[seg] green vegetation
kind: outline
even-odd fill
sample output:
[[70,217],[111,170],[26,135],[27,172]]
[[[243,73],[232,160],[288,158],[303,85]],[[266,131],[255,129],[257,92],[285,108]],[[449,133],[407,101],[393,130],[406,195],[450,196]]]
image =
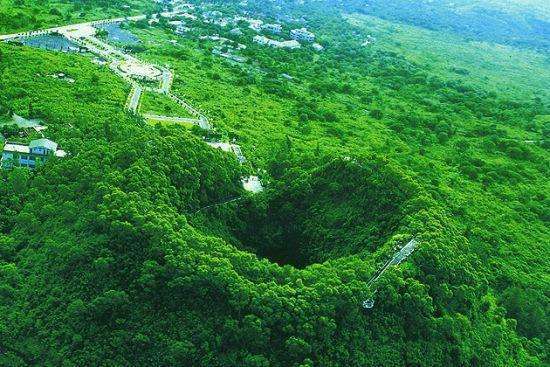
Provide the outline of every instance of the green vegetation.
[[[94,20],[124,16],[129,15],[128,11],[135,14],[139,14],[147,10],[152,9],[152,5],[138,0],[79,0],[73,1],[51,0],[36,1],[22,0],[0,0],[0,34],[5,34],[51,27]],[[129,10],[124,8],[124,6],[130,6]]]
[[144,92],[141,98],[140,103],[140,112],[146,114],[151,114],[164,116],[183,117],[192,117],[187,110],[175,102],[170,99],[166,96],[156,93],[148,92]]
[[[0,366],[443,366],[544,366],[550,362],[549,278],[546,257],[550,240],[549,123],[547,54],[461,39],[461,35],[430,31],[354,13],[329,12],[317,3],[278,9],[290,18],[307,8],[309,24],[326,50],[318,52],[307,46],[289,52],[261,46],[250,41],[256,33],[241,24],[244,35],[231,35],[228,28],[186,19],[190,32],[184,37],[176,36],[165,21],[151,28],[144,22],[128,26],[142,41],[134,56],[175,70],[173,91],[204,112],[217,130],[209,135],[237,140],[249,162],[240,166],[233,155],[209,147],[202,141],[204,132],[172,124],[152,124],[123,110],[131,87],[105,67],[94,65],[88,56],[58,53],[0,43],[0,121],[8,121],[12,113],[43,120],[49,136],[70,154],[62,159],[51,159],[35,171],[15,169],[0,174]],[[10,20],[0,17],[0,32],[19,29],[11,19],[30,17],[35,7],[42,22],[55,23],[40,11],[50,3],[28,1],[14,9],[0,7]],[[412,256],[398,267],[391,267],[372,289],[366,283],[399,247],[414,237],[421,243]],[[237,52],[249,60],[239,65],[211,53],[218,42],[199,38],[214,33],[247,46]],[[140,111],[179,116],[183,112],[166,99],[145,92]],[[244,192],[239,179],[252,173],[259,174],[268,189],[255,195]],[[86,5],[90,17],[112,14],[95,1]],[[229,1],[215,7],[228,15],[243,11]],[[16,139],[21,131],[7,124],[0,133]],[[271,5],[252,3],[269,19]],[[71,77],[74,84],[48,76],[57,72]],[[509,57],[530,70],[515,70],[507,61]],[[375,307],[365,311],[361,303],[372,296]],[[369,34],[377,38],[371,45],[360,46]],[[299,25],[290,20],[284,31]]]
[[149,124],[153,124],[153,125],[157,124],[162,125],[176,125],[184,127],[191,129],[195,126],[193,123],[185,121],[180,121],[168,118],[162,117],[156,117],[146,116],[145,119]]
[[238,216],[246,219],[243,224],[246,230],[240,237],[244,236],[242,243],[257,249],[258,252],[281,263],[290,263],[299,267],[357,254],[366,259],[391,238],[410,238],[412,233],[418,234],[425,227],[419,228],[413,223],[422,220],[417,214],[424,210],[431,210],[427,205],[426,196],[418,193],[419,189],[411,179],[394,167],[389,167],[388,163],[374,157],[369,157],[363,161],[341,160],[332,161],[305,174],[293,172],[284,175],[279,187],[260,210],[250,210]]
[[433,30],[455,33],[463,37],[480,41],[486,41],[526,48],[536,49],[547,52],[550,47],[550,42],[548,38],[548,29],[550,25],[550,11],[545,0],[515,1],[481,0],[466,0],[433,2],[428,0],[416,0],[413,7],[410,2],[402,0],[351,0],[339,4],[341,9],[347,11],[355,11],[393,21],[401,22]]
[[446,79],[465,79],[479,87],[514,99],[518,97],[528,98],[534,93],[547,94],[547,86],[550,82],[550,75],[547,71],[549,61],[546,54],[487,42],[465,41],[458,36],[448,32],[438,32],[401,24],[397,25],[379,18],[356,14],[345,16],[351,24],[360,28],[363,33],[370,34],[376,37],[376,41],[370,46],[378,49],[389,50],[405,56],[409,60],[418,64],[428,65],[435,72],[440,75],[444,75]]

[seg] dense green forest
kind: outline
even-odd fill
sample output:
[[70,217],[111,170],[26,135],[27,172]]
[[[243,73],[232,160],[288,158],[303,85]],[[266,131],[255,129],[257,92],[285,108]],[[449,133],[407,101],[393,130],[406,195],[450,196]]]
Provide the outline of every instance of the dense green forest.
[[[512,45],[524,48],[533,48],[548,51],[550,44],[550,13],[546,1],[542,0],[520,1],[463,0],[453,1],[441,1],[419,0],[412,3],[406,0],[322,0],[327,6],[334,7],[350,12],[357,12],[397,22],[410,24],[432,30],[453,32],[470,39],[493,42]],[[318,6],[318,1],[297,2],[306,8],[311,5]]]
[[[283,23],[284,31],[306,25],[325,49],[319,52],[307,45],[295,50],[269,48],[251,41],[256,32],[240,22],[241,34],[230,33],[232,27],[185,18],[188,33],[179,37],[165,20],[150,26],[145,20],[127,26],[142,42],[129,50],[140,59],[168,66],[175,72],[173,91],[202,109],[217,129],[213,132],[168,123],[152,124],[124,109],[130,86],[88,55],[47,51],[16,44],[0,43],[0,122],[9,121],[12,113],[44,121],[46,134],[70,154],[31,171],[26,169],[0,170],[0,366],[513,366],[544,366],[550,364],[550,270],[545,256],[550,246],[550,143],[548,34],[507,39],[503,28],[485,24],[493,33],[456,30],[443,16],[440,23],[419,24],[396,1],[368,3],[377,11],[358,11],[355,2],[251,2],[245,7],[233,1],[195,2],[195,12],[217,9],[228,17],[248,11],[256,17]],[[0,0],[0,34],[155,10],[149,2]],[[420,244],[408,260],[384,273],[374,289],[367,282],[398,248],[414,237]],[[163,97],[145,93],[140,109],[147,112],[181,115],[180,107]],[[240,64],[215,55],[218,41],[203,37],[215,34],[243,45]],[[203,144],[206,137],[239,142],[248,161],[241,166],[233,156]],[[417,16],[434,8],[446,15],[452,6],[479,6],[480,2],[460,1],[453,5],[419,2]],[[241,176],[258,174],[267,190],[253,195],[242,190]],[[0,133],[9,140],[25,141],[27,134],[8,124],[0,124]],[[477,23],[496,15],[472,11],[466,15]],[[509,7],[501,11],[516,18],[526,7]],[[74,84],[50,76],[58,72],[74,79]],[[376,301],[372,310],[361,307],[367,297]]]

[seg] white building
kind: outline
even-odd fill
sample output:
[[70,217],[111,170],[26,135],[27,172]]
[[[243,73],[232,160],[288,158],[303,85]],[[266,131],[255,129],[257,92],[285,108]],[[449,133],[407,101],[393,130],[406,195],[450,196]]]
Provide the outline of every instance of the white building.
[[258,35],[253,37],[253,42],[255,42],[262,45],[269,45],[272,40],[264,36],[263,36]]
[[264,24],[262,27],[262,29],[271,33],[278,34],[280,34],[282,31],[282,25],[278,24]]
[[301,47],[300,43],[298,41],[294,40],[290,40],[286,41],[278,42],[276,46],[275,47],[281,48],[296,49]]
[[191,29],[183,25],[179,25],[174,32],[175,34],[179,35],[183,35],[191,30]]
[[52,156],[61,157],[66,157],[66,152],[58,149],[58,144],[48,139],[41,138],[43,139],[32,140],[28,145],[17,143],[12,143],[6,142],[3,148],[2,155],[0,162],[0,167],[6,169],[11,168],[15,166],[20,167],[25,167],[33,169],[42,164]]
[[237,36],[241,36],[243,33],[241,29],[239,28],[235,28],[230,30],[230,34]]
[[197,20],[197,16],[196,16],[192,14],[186,13],[182,13],[180,14],[179,15],[179,16],[190,20]]
[[180,10],[184,8],[186,8],[190,10],[194,10],[195,8],[196,7],[192,4],[188,3],[184,3],[180,4],[179,3],[176,7],[175,5],[175,10]]
[[262,45],[266,45],[277,48],[284,48],[293,49],[300,48],[301,46],[298,41],[295,40],[281,41],[274,40],[264,36],[263,36],[258,35],[253,38],[253,41],[257,43]]
[[299,29],[295,29],[291,30],[290,34],[292,39],[296,40],[309,42],[313,42],[315,39],[315,35],[307,30],[306,28],[301,28]]
[[263,20],[249,19],[248,18],[249,28],[257,32],[261,31],[263,23]]
[[262,191],[263,191],[263,187],[259,177],[255,176],[250,176],[242,179],[243,188],[247,191],[254,193],[258,193]]
[[316,51],[323,51],[324,49],[324,47],[318,43],[313,43],[312,46]]

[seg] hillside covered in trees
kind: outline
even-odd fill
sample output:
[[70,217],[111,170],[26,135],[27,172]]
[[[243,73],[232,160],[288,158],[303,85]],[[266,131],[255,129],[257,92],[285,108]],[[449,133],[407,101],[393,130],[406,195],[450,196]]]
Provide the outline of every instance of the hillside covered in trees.
[[[364,2],[279,2],[195,1],[186,11],[196,16],[175,18],[190,29],[180,36],[166,19],[150,22],[153,12],[171,9],[146,1],[68,1],[0,0],[0,34],[145,12],[148,18],[122,26],[140,41],[134,45],[115,45],[133,56],[174,70],[172,91],[204,111],[215,128],[212,132],[178,123],[153,123],[125,109],[132,86],[90,55],[38,49],[15,42],[0,43],[0,135],[4,140],[25,142],[38,133],[9,124],[13,114],[42,121],[48,129],[42,131],[69,154],[32,170],[20,167],[0,171],[0,366],[272,366],[544,366],[550,364],[550,279],[546,255],[550,245],[549,153],[550,121],[547,34],[510,41],[498,33],[472,35],[441,24],[430,27],[409,19],[399,2],[368,1],[373,12],[355,7]],[[220,19],[244,15],[282,24],[281,41],[291,29],[307,26],[323,49],[316,50],[304,42],[298,49],[275,49],[252,41],[257,33],[240,18],[235,26],[223,25]],[[373,285],[370,281],[399,249],[414,238],[418,248],[400,265],[390,267]],[[213,139],[239,143],[247,160],[241,164],[234,155],[204,144]],[[178,109],[158,95],[146,94],[141,107],[157,113]],[[254,194],[243,189],[241,179],[251,174],[259,175],[266,190]],[[419,1],[419,11],[435,8],[443,14],[474,3],[438,4]],[[240,44],[240,61],[219,56],[237,52],[227,44]],[[212,22],[202,15],[220,12]],[[373,308],[364,308],[365,299],[374,301]],[[517,16],[516,6],[502,11]]]

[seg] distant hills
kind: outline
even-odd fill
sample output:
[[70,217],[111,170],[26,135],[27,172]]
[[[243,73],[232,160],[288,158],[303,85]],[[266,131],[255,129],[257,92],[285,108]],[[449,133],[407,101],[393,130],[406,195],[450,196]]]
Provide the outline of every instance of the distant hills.
[[327,0],[325,4],[336,6],[347,11],[358,12],[376,16],[393,21],[398,21],[434,30],[442,30],[451,31],[467,38],[541,50],[550,50],[550,6],[548,2],[536,0],[516,1],[498,1],[492,0],[474,1],[470,0],[454,1],[438,1],[424,0],[412,2],[405,0],[353,0],[349,1],[335,0]]

